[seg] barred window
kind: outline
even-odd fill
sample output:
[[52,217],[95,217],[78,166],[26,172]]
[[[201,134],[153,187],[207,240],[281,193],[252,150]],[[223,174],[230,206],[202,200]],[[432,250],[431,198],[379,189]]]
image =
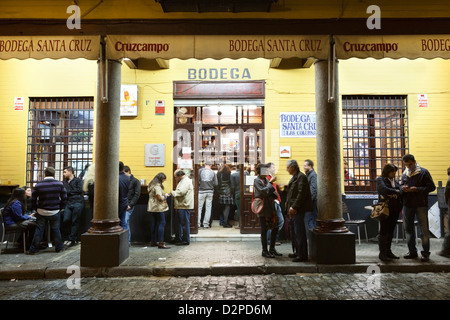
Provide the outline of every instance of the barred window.
[[27,155],[27,185],[31,186],[44,178],[44,169],[49,166],[54,167],[56,171],[55,177],[58,181],[63,179],[63,167],[72,166],[75,170],[74,174],[78,176],[83,170],[86,164],[92,163],[93,140],[93,133],[94,97],[31,97],[29,108]]
[[403,96],[342,96],[343,124],[344,183],[346,193],[376,193],[376,178],[381,175],[383,167],[388,163],[395,164],[399,169],[397,179],[400,179],[403,166],[402,156],[408,152],[407,97]]

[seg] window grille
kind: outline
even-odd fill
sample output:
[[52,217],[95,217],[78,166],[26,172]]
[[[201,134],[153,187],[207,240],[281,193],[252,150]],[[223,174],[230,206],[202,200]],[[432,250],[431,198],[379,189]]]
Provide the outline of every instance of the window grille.
[[87,164],[92,164],[94,97],[31,97],[29,107],[28,132],[27,155],[27,172],[26,177],[27,185],[32,186],[44,178],[44,169],[49,166],[54,167],[56,171],[55,177],[58,181],[63,179],[63,167],[72,166],[75,170],[74,174],[78,176]]
[[343,124],[344,183],[346,193],[376,193],[376,178],[381,175],[383,167],[388,163],[393,163],[399,168],[396,179],[400,179],[403,169],[402,156],[408,152],[407,97],[403,96],[342,96]]

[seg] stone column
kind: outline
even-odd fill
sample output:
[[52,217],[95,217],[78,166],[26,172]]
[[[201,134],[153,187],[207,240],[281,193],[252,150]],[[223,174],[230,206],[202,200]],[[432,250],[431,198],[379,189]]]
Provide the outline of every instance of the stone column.
[[340,130],[339,96],[337,70],[338,68],[338,62],[336,62],[334,102],[328,102],[328,61],[320,60],[315,63],[316,128],[317,138],[317,165],[318,179],[318,213],[317,226],[316,230],[319,232],[348,232],[347,228],[343,224],[344,220],[342,215],[341,153]]
[[315,64],[316,127],[317,137],[318,213],[317,226],[312,232],[310,246],[311,258],[321,264],[355,263],[355,235],[345,227],[342,213],[341,154],[340,129],[339,96],[337,71],[338,67],[337,60],[334,74],[335,80],[334,92],[332,94],[334,101],[328,101],[328,60],[317,60]]
[[95,162],[94,207],[92,225],[88,232],[98,234],[120,232],[122,229],[118,215],[118,186],[119,164],[119,146],[120,124],[120,97],[121,75],[121,63],[118,61],[108,61],[108,100],[106,103],[102,102],[101,74],[99,65],[99,69],[96,118]]
[[[93,218],[91,222],[91,228],[81,236],[80,266],[85,267],[111,267],[120,265],[129,255],[128,230],[124,230],[120,225],[120,220],[118,216],[119,156],[120,112],[121,61],[108,61],[102,65],[108,70],[104,70],[99,61],[99,72],[96,116],[95,139],[95,173]],[[103,86],[102,76],[104,80],[106,75],[107,80]],[[102,96],[106,94],[107,100],[103,101]],[[108,94],[102,90],[106,85]]]

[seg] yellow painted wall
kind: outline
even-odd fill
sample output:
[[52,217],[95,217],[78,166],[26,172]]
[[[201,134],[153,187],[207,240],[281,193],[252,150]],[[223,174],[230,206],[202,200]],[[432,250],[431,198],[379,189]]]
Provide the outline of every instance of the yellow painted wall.
[[[31,59],[23,60],[12,59],[4,61],[0,60],[0,176],[2,184],[6,184],[10,178],[12,184],[25,185],[26,175],[27,129],[29,97],[86,96],[96,97],[97,87],[96,83],[97,73],[97,62],[82,59],[76,60],[63,59],[59,60],[44,59],[39,61]],[[25,97],[24,111],[14,111],[14,97]]]
[[[405,59],[396,60],[390,59],[377,60],[373,59],[350,59],[339,62],[340,94],[370,94],[374,95],[391,94],[407,95],[409,132],[409,152],[414,155],[418,163],[429,170],[437,187],[439,180],[445,182],[448,178],[447,169],[450,165],[450,81],[448,77],[450,70],[450,61],[439,59],[428,60],[422,59],[411,60]],[[418,94],[428,94],[428,108],[418,108]]]
[[[315,110],[314,82],[314,68],[285,70],[271,69],[268,60],[261,59],[221,60],[184,60],[172,59],[168,70],[137,70],[122,66],[122,84],[138,84],[138,117],[122,118],[120,126],[120,160],[131,167],[133,174],[140,179],[146,179],[147,184],[159,171],[168,175],[167,188],[172,186],[172,164],[173,100],[172,95],[173,81],[188,80],[188,68],[248,68],[252,80],[266,80],[265,116],[266,136],[266,162],[274,162],[279,168],[279,184],[287,183],[290,177],[285,171],[286,158],[279,158],[279,145],[292,147],[292,159],[296,159],[300,165],[308,158],[316,162],[316,138],[279,138],[279,112],[311,112]],[[446,79],[450,71],[450,61],[440,60],[395,60],[352,59],[339,62],[340,94],[408,94],[409,142],[410,152],[415,155],[420,164],[430,170],[435,182],[447,179],[446,170],[450,163],[450,133],[448,127],[450,120],[450,82]],[[9,177],[13,184],[25,184],[28,96],[96,96],[97,86],[97,65],[95,61],[77,60],[24,60],[0,61],[0,148],[0,175],[3,184]],[[165,143],[166,167],[144,167],[144,147],[146,143]],[[13,111],[14,97],[26,97],[25,111]],[[166,115],[155,115],[155,100],[165,100]],[[429,108],[417,107],[417,94],[428,94]]]

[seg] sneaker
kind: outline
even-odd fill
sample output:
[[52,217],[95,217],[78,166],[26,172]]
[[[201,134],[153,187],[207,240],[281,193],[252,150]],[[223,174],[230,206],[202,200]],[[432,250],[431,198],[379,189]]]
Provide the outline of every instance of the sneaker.
[[414,253],[409,252],[408,254],[403,257],[406,259],[413,259],[418,258],[418,254],[416,252]]
[[76,241],[70,241],[67,245],[68,248],[72,247],[78,244]]

